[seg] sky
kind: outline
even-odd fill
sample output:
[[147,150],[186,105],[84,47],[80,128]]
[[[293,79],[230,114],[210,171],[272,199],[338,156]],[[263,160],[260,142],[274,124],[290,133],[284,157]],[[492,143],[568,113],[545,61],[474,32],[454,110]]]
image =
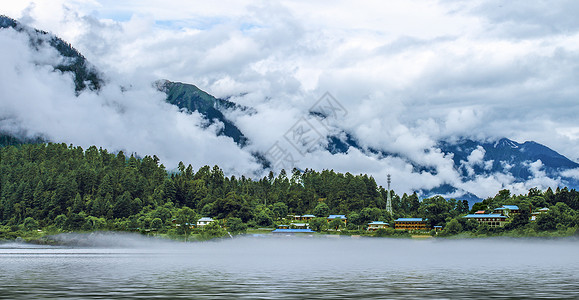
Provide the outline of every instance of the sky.
[[[405,193],[449,183],[482,197],[492,196],[503,187],[521,193],[533,186],[557,186],[557,180],[545,177],[536,161],[529,165],[536,176],[526,183],[515,183],[512,177],[496,174],[462,182],[449,157],[435,150],[437,141],[464,138],[491,140],[504,137],[520,142],[535,141],[579,162],[579,108],[577,104],[579,93],[579,3],[575,1],[465,1],[457,0],[369,1],[264,1],[244,0],[234,1],[68,0],[0,1],[0,12],[31,26],[48,31],[69,42],[106,76],[109,83],[101,93],[84,93],[77,97],[70,90],[71,79],[39,67],[38,60],[56,59],[47,48],[41,57],[25,49],[25,41],[9,33],[0,34],[2,54],[4,99],[0,105],[10,118],[4,118],[2,126],[31,135],[40,134],[86,147],[95,144],[111,149],[159,156],[169,168],[182,161],[195,167],[218,164],[229,174],[256,175],[260,167],[249,152],[279,150],[293,152],[293,164],[303,169],[325,169],[374,175],[379,185],[385,185],[387,172],[393,175],[393,188]],[[214,136],[218,128],[202,129],[200,116],[185,114],[163,103],[163,95],[151,88],[151,82],[160,79],[191,83],[217,97],[229,97],[231,101],[254,108],[257,113],[249,115],[231,111],[228,115],[252,142],[241,150],[230,139]],[[288,132],[299,123],[312,125],[322,136],[336,131],[337,126],[348,131],[361,145],[403,155],[409,159],[370,157],[352,147],[346,154],[332,155],[315,147],[303,153],[288,143]],[[307,116],[309,112],[327,92],[342,109],[324,125]],[[437,175],[414,171],[409,161],[437,169]],[[483,163],[478,148],[465,167]],[[123,94],[118,86],[131,87]]]

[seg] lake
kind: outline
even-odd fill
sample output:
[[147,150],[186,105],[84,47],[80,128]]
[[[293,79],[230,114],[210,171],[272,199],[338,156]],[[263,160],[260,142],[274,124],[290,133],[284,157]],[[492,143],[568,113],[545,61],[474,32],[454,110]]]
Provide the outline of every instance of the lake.
[[380,238],[248,236],[211,242],[181,243],[120,234],[93,234],[89,235],[66,235],[61,238],[78,246],[41,246],[18,243],[0,244],[0,299],[42,298],[47,299],[258,299],[330,299],[347,298],[370,299],[399,299],[426,298],[430,299],[491,298],[579,299],[579,241],[575,239],[535,239],[411,240]]

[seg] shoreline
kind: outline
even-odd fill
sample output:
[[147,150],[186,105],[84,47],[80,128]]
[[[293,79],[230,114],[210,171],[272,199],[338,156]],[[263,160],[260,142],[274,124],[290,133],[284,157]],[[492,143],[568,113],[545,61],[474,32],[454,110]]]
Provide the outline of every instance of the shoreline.
[[121,231],[99,231],[77,232],[48,232],[44,233],[40,232],[34,236],[17,237],[13,239],[0,239],[0,245],[11,243],[18,243],[34,245],[59,246],[100,246],[92,241],[94,237],[105,237],[126,238],[128,242],[141,237],[153,241],[164,241],[180,243],[194,243],[229,239],[239,237],[276,237],[281,238],[302,237],[317,238],[315,237],[336,239],[343,238],[357,239],[364,238],[381,238],[398,239],[422,241],[431,240],[467,240],[502,239],[514,239],[551,240],[570,239],[579,240],[578,234],[566,235],[561,232],[545,232],[548,234],[529,236],[513,234],[481,235],[466,233],[448,236],[432,236],[429,234],[411,234],[408,236],[378,236],[366,234],[357,234],[329,233],[316,232],[309,234],[300,233],[296,234],[276,234],[263,230],[248,230],[248,232],[238,235],[217,237],[209,239],[200,239],[196,236],[189,236],[187,239],[183,236],[171,236],[166,234],[150,235],[142,234],[137,232]]

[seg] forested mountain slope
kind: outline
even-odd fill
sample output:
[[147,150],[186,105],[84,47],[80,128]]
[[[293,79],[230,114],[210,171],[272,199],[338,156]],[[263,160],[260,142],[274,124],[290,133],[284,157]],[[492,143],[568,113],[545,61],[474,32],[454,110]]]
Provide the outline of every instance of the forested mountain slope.
[[[206,166],[196,170],[180,163],[178,172],[169,174],[155,156],[138,159],[133,156],[127,157],[122,153],[113,154],[93,146],[85,150],[79,147],[48,143],[0,147],[0,239],[14,237],[22,229],[50,228],[67,231],[90,230],[167,231],[179,224],[182,230],[202,216],[209,216],[220,220],[245,223],[253,227],[273,226],[275,222],[283,223],[288,214],[315,214],[326,224],[325,218],[330,214],[345,214],[348,219],[348,228],[353,230],[372,221],[390,222],[399,217],[416,217],[427,218],[431,226],[444,225],[452,219],[470,230],[478,230],[462,218],[469,210],[467,202],[436,196],[419,201],[416,194],[399,196],[393,193],[393,215],[386,211],[386,191],[378,187],[372,176],[344,174],[328,170],[318,172],[310,170],[288,174],[282,172],[277,176],[271,174],[258,180],[243,177],[225,176],[218,166]],[[533,188],[527,195],[511,195],[508,190],[502,190],[494,197],[477,204],[477,208],[489,211],[504,204],[517,205],[529,213],[543,207],[550,207],[551,211],[538,221],[535,229],[529,223],[528,217],[506,229],[525,228],[531,230],[565,230],[579,225],[579,192],[565,188],[543,192]]]

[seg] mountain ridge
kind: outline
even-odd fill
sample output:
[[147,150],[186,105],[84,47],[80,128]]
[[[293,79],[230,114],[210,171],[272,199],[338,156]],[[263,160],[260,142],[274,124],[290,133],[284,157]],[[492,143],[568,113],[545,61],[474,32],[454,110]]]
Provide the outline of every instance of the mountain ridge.
[[[489,141],[479,141],[464,138],[451,141],[439,141],[434,147],[452,158],[453,167],[461,177],[462,182],[471,181],[478,176],[491,176],[499,173],[512,177],[513,182],[524,182],[543,172],[547,177],[557,179],[563,184],[571,188],[579,188],[579,180],[561,175],[564,171],[579,168],[578,164],[546,146],[533,141],[528,141],[521,143],[505,138]],[[198,112],[206,121],[206,127],[218,123],[223,124],[217,135],[230,137],[241,149],[245,147],[252,141],[227,116],[230,111],[239,111],[246,114],[255,113],[252,108],[239,105],[226,99],[219,99],[191,84],[158,79],[153,86],[166,94],[166,102],[189,113]],[[89,63],[83,55],[68,43],[49,33],[22,25],[17,21],[5,16],[0,16],[0,30],[10,28],[29,36],[31,47],[38,47],[47,44],[57,50],[70,64],[53,64],[55,71],[71,72],[75,79],[75,90],[77,94],[87,89],[96,92],[105,84],[104,76]],[[399,158],[412,165],[415,172],[427,172],[437,176],[436,168],[414,162],[402,153],[392,153],[383,149],[362,147],[354,135],[342,128],[337,128],[339,133],[326,136],[325,150],[332,154],[347,153],[351,147],[359,150],[364,154],[378,158],[393,157]],[[419,191],[422,196],[429,196],[434,194],[455,195],[462,193],[462,197],[470,202],[480,200],[477,195],[446,182],[434,188]],[[0,127],[0,146],[24,143],[46,142],[41,139],[20,139],[16,136],[8,134]],[[265,170],[272,165],[265,157],[265,153],[253,152],[252,154],[261,164]]]
[[66,62],[53,65],[54,69],[63,72],[69,72],[73,74],[75,86],[75,92],[79,93],[87,88],[96,92],[105,82],[100,73],[88,61],[82,54],[69,43],[56,36],[45,31],[32,28],[22,24],[14,19],[4,15],[0,15],[0,29],[4,29],[11,28],[19,32],[25,32],[28,36],[31,46],[37,48],[43,46],[46,42],[64,57],[67,58]]
[[203,115],[210,125],[215,124],[217,121],[222,123],[223,127],[218,131],[218,135],[222,135],[230,137],[241,147],[245,146],[248,140],[235,124],[224,115],[224,111],[230,109],[247,109],[227,100],[217,98],[200,89],[196,85],[178,82],[174,82],[166,80],[159,80],[154,83],[157,89],[167,94],[166,102],[176,106],[189,112],[198,112]]

